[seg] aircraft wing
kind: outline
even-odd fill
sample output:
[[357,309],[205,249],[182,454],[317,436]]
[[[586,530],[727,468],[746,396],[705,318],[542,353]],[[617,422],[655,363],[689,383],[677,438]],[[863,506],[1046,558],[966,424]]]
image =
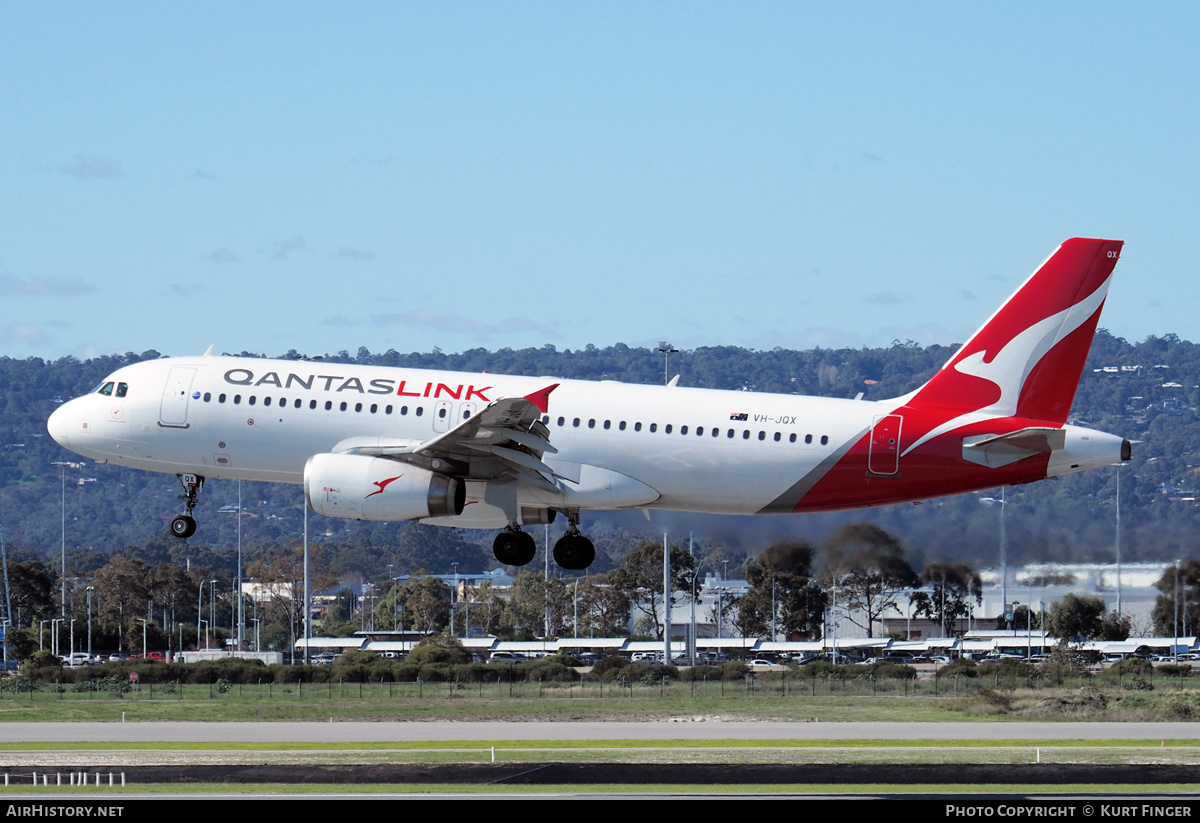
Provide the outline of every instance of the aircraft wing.
[[555,383],[526,396],[498,399],[451,429],[423,442],[388,442],[386,438],[368,437],[349,438],[335,446],[334,452],[379,456],[423,465],[441,460],[448,462],[452,473],[472,478],[491,479],[505,473],[550,490],[558,491],[552,480],[554,471],[540,460],[545,453],[556,454],[557,450],[549,441],[549,431],[539,418],[547,411],[549,394],[560,384]]

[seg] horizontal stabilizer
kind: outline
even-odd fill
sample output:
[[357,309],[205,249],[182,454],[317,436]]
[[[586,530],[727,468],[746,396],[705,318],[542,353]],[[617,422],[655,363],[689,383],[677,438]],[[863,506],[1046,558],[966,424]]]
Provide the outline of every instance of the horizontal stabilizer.
[[1062,450],[1065,444],[1065,433],[1063,429],[1048,427],[1029,427],[1002,435],[985,435],[963,438],[963,458],[981,465],[996,468],[1036,454],[1047,454],[1056,450]]

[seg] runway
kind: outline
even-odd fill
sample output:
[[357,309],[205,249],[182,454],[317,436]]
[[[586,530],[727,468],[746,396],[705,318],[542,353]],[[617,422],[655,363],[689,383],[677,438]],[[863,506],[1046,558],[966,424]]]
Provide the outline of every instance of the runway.
[[1174,723],[1003,722],[923,723],[883,722],[728,722],[717,720],[620,722],[247,722],[27,723],[0,723],[0,744],[31,743],[150,743],[173,742],[202,743],[354,743],[480,741],[661,740],[787,740],[810,741],[833,740],[975,740],[998,741],[1125,740],[1200,740],[1200,724]]

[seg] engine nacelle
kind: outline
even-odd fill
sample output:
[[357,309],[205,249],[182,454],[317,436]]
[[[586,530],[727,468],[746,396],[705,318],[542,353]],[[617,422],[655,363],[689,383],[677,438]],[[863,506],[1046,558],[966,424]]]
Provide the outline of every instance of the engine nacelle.
[[314,511],[328,516],[381,521],[401,521],[461,515],[465,504],[465,483],[458,479],[419,467],[386,459],[360,455],[322,453],[309,458],[304,471],[304,486],[307,503]]

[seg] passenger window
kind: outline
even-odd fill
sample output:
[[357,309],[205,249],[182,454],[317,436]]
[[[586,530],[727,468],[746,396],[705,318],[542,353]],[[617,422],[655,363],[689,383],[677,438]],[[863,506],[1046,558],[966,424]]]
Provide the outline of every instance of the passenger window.
[[415,416],[419,416],[418,417],[423,415],[423,407],[416,407],[415,410]]
[[402,406],[400,412],[401,416],[407,415],[408,411],[408,407],[406,406]]
[[565,418],[561,416],[557,419],[557,427],[561,427],[565,425]]
[[595,419],[589,419],[588,424],[588,428],[590,429],[594,429],[595,427],[595,423],[596,423]]
[[667,424],[664,429],[665,433],[669,434],[672,432],[672,428],[673,428],[671,424]]
[[332,410],[332,401],[326,401],[324,406],[325,410]]
[[696,432],[697,436],[703,436],[704,432],[704,428],[702,427],[697,427]]
[[829,440],[828,436],[824,435],[822,435],[820,441],[821,445],[827,445]]
[[234,396],[233,401],[234,404],[240,404],[241,400],[241,395],[240,394]]
[[804,441],[806,444],[810,444],[813,442],[813,438],[811,434],[807,434]]
[[393,406],[388,404],[385,408],[385,414],[390,415],[393,413]]
[[730,428],[732,429],[728,429],[727,436],[728,438],[732,439],[735,435],[734,429]]
[[[263,405],[269,407],[271,404],[271,398],[268,396],[264,398],[264,402]],[[253,399],[252,402],[253,404]]]
[[642,423],[640,422],[636,422],[634,426],[634,431],[636,432],[640,432],[642,428]]
[[256,404],[256,396],[250,396],[248,399],[248,404],[252,406]]
[[[128,388],[128,384],[124,382],[120,382],[117,386],[116,393],[116,397],[121,398],[127,397],[126,396]],[[206,401],[207,403],[207,396]]]
[[649,427],[649,431],[654,434],[657,430],[657,424],[655,423],[651,423]]
[[748,430],[744,430],[743,433],[743,439],[747,441],[750,437],[750,431]]
[[760,441],[764,441],[766,437],[766,435],[765,431],[760,431],[758,434],[758,438]]
[[573,421],[573,427],[579,427],[581,422],[580,418],[574,418]]
[[611,427],[611,421],[609,420],[605,420],[603,426],[604,430],[609,430]]
[[203,401],[207,403],[211,401],[211,393],[207,392],[205,392],[203,397]]
[[626,421],[620,421],[619,426],[619,430],[621,431],[625,431],[627,426]]
[[294,408],[299,409],[302,407],[302,401],[300,398],[296,398],[294,402]]
[[370,413],[374,414],[376,413],[378,409],[378,405],[373,403],[370,407]]
[[795,443],[797,439],[797,435],[793,432],[789,437],[789,442],[791,443]]
[[781,438],[781,433],[777,432],[775,433],[774,434],[774,441],[776,442],[780,442]]
[[360,402],[355,404],[355,412],[361,412],[363,408],[363,404]]
[[226,402],[226,394],[223,393],[218,396],[218,402],[222,404]]
[[442,408],[438,410],[438,415],[439,419],[445,419],[447,415],[447,408]]
[[315,410],[317,407],[317,402],[314,398],[314,400],[310,400],[309,406],[310,410]]

